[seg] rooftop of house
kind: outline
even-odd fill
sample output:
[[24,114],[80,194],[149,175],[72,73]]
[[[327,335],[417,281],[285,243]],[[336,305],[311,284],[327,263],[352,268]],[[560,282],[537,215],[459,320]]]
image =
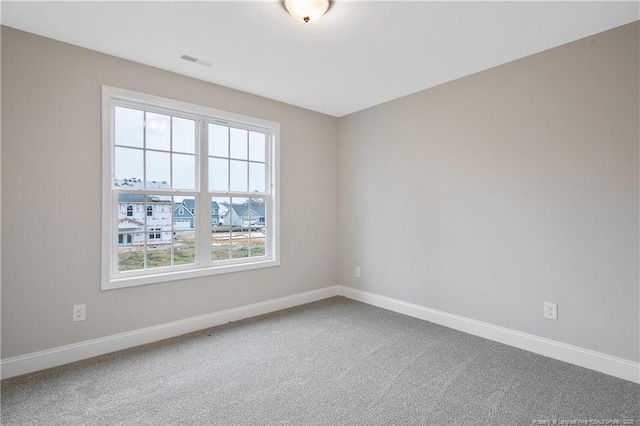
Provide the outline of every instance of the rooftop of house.
[[151,181],[147,181],[143,186],[143,182],[141,179],[133,177],[133,178],[114,179],[114,186],[119,187],[135,187],[158,188],[169,188],[168,182],[164,181],[157,181],[153,180]]
[[171,201],[170,197],[160,197],[153,195],[129,194],[119,194],[118,197],[118,203],[141,203],[145,202],[152,203],[158,203],[169,204]]
[[[191,209],[195,209],[195,199],[184,199],[182,203],[186,208]],[[214,201],[212,201],[211,205],[212,211],[218,209],[219,207],[218,203]]]
[[236,214],[241,217],[247,214],[249,207],[251,207],[251,210],[259,216],[263,217],[265,214],[265,206],[263,205],[254,204],[250,206],[249,205],[245,204],[233,204],[232,207]]

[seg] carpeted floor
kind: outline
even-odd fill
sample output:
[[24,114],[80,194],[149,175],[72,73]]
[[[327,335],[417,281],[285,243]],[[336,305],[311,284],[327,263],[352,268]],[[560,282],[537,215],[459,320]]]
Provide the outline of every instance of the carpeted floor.
[[474,424],[577,424],[640,424],[640,385],[343,298],[338,297],[48,370],[2,381],[1,416],[2,424],[125,424],[130,425],[207,424]]

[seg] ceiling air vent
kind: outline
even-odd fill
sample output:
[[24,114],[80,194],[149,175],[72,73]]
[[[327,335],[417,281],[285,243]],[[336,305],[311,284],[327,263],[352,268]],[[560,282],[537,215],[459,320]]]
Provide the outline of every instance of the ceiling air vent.
[[195,63],[199,62],[198,61],[198,58],[193,57],[185,54],[182,54],[180,57],[181,59]]
[[181,54],[180,58],[187,61],[198,64],[203,66],[210,67],[214,64],[211,63],[192,56],[184,54]]

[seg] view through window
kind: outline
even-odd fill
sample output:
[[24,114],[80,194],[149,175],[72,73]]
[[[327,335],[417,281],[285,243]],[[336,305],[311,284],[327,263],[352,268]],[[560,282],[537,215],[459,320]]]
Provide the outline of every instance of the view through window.
[[277,265],[277,206],[275,195],[277,186],[275,165],[278,128],[277,124],[118,89],[104,88],[103,93],[103,107],[107,110],[102,124],[107,126],[103,135],[104,151],[108,157],[104,165],[103,200],[106,221],[103,225],[103,245],[111,255],[108,264],[103,266],[103,288],[121,287],[179,278]]

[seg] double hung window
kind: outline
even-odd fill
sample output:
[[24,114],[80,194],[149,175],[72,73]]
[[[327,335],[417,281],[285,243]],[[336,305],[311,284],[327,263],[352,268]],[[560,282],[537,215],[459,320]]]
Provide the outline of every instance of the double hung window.
[[107,289],[267,267],[278,265],[278,142],[279,124],[271,122],[129,91],[103,86],[103,143],[102,288]]

